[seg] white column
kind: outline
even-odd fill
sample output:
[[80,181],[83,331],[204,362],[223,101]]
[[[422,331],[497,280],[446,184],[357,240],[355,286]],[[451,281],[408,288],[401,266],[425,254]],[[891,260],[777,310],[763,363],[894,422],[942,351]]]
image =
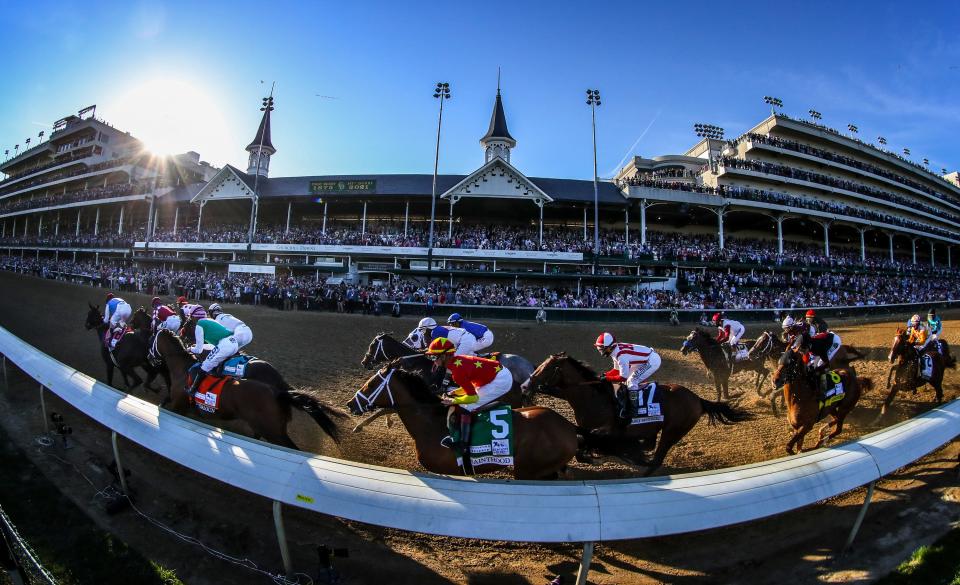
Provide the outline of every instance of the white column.
[[948,243],[946,247],[947,251],[947,257],[948,263],[947,261],[948,268],[952,268],[951,249],[951,247]]
[[930,262],[932,267],[935,266],[935,244],[933,240],[931,240],[930,243]]
[[782,224],[785,218],[781,216],[777,216],[775,219],[777,226],[778,250],[778,254],[781,255],[783,254],[783,237]]
[[173,224],[173,235],[175,236],[177,232],[179,216],[179,207],[175,205],[175,212]]
[[77,211],[77,216],[75,230],[75,236],[79,236],[80,226],[81,216],[81,212],[82,208],[78,208]]
[[94,227],[94,231],[93,235],[95,236],[98,235],[99,223],[100,212],[100,208],[99,205],[96,209]]
[[625,246],[629,246],[630,241],[629,236],[629,206],[625,210]]
[[405,207],[404,231],[404,236],[405,238],[408,234],[409,215],[410,205],[409,198],[406,202]]
[[17,217],[13,217],[13,223],[12,227],[11,234],[14,238],[16,235],[17,221]]
[[865,236],[866,228],[857,228],[860,234],[861,254],[861,261],[865,262],[866,258],[865,249]]
[[29,222],[29,216],[24,216],[24,224],[23,237],[26,237],[27,235],[28,226]]
[[289,234],[290,228],[292,208],[292,201],[288,201],[288,208],[286,224],[285,234]]
[[325,200],[324,203],[323,213],[322,230],[322,235],[326,235],[327,228],[328,206],[328,201]]
[[6,221],[4,218],[2,226],[2,236],[0,236],[1,237],[6,237]]
[[123,225],[125,206],[122,205],[120,208],[120,214],[118,224],[118,235],[122,235],[123,229]]
[[57,215],[55,226],[54,235],[59,235],[59,231],[61,216],[61,211],[58,210]]
[[40,214],[39,213],[38,222],[38,229],[37,234],[39,238],[42,234],[43,216],[44,215]]
[[916,253],[916,244],[917,238],[913,238],[911,239],[912,245],[912,262],[915,266],[917,264]]
[[452,238],[452,228],[453,214],[453,210],[454,202],[452,196],[450,199],[449,209],[448,232],[448,240]]
[[587,232],[587,210],[586,205],[583,209],[583,241],[587,241],[588,237]]
[[892,232],[888,232],[889,248],[889,258],[891,263],[894,262],[894,249],[893,242],[894,236]]
[[726,211],[719,207],[716,211],[718,218],[718,224],[719,246],[720,250],[725,248],[724,239],[724,223],[723,219]]
[[151,232],[150,234],[151,238],[154,236],[159,219],[159,207],[154,210],[154,216],[151,228]]
[[827,221],[822,223],[824,230],[824,236],[825,254],[827,258],[830,258],[829,230],[831,224],[832,223]]
[[200,233],[202,216],[204,205],[205,204],[201,203],[198,215],[197,224],[197,231],[198,235]]
[[646,244],[646,212],[647,204],[646,200],[641,200],[640,210],[641,212],[641,229],[640,227],[641,235],[641,244],[644,245]]
[[542,247],[543,241],[543,206],[542,202],[539,206],[539,243]]
[[362,218],[361,227],[361,236],[365,235],[365,230],[367,214],[367,205],[368,205],[366,201],[364,201],[363,206]]

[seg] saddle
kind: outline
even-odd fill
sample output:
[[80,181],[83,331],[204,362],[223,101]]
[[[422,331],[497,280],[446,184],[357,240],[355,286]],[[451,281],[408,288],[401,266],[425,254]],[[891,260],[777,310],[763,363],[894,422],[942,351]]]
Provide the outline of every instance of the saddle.
[[659,422],[663,420],[660,404],[656,399],[657,384],[653,382],[648,382],[640,385],[636,392],[629,392],[624,385],[619,386],[616,392],[617,398],[620,405],[620,418],[627,421],[627,425],[643,424],[653,422]]
[[[219,408],[219,402],[222,390],[227,383],[235,380],[231,377],[223,377],[217,376],[211,373],[202,380],[196,392],[190,400],[200,410],[212,414]],[[199,368],[199,363],[188,371],[186,383],[188,388],[193,385],[193,377],[195,374],[195,370]]]

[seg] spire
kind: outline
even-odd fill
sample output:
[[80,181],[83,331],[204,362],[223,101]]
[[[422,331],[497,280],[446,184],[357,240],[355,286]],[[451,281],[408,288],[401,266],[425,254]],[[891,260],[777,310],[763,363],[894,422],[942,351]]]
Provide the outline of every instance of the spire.
[[480,140],[480,144],[485,148],[487,162],[496,157],[501,157],[509,163],[510,149],[516,146],[516,141],[509,133],[502,103],[500,85],[500,74],[498,69],[497,93],[488,131]]
[[271,140],[271,112],[274,108],[273,104],[272,89],[270,96],[263,98],[263,105],[261,109],[263,115],[256,134],[253,140],[245,149],[249,154],[247,174],[268,176],[270,158],[276,151]]

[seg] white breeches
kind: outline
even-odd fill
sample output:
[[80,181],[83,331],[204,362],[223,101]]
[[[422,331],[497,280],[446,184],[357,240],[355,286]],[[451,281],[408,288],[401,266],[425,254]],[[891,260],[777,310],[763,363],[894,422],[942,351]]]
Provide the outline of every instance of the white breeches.
[[132,312],[131,306],[125,302],[123,302],[118,304],[114,312],[110,317],[109,322],[111,328],[116,326],[121,323],[126,324],[130,319]]
[[221,340],[207,356],[200,367],[205,373],[209,373],[227,359],[237,353],[239,349],[236,339],[232,336]]
[[736,331],[732,331],[729,338],[727,342],[731,347],[735,347],[739,342],[745,333],[745,329],[738,332]]
[[492,345],[494,341],[494,336],[491,330],[488,329],[483,335],[483,336],[476,340],[473,350],[476,352],[480,352],[486,349]]
[[507,369],[502,369],[491,382],[477,389],[478,401],[474,403],[461,405],[465,411],[472,412],[496,400],[511,390],[513,382],[512,374]]
[[640,364],[633,369],[626,381],[627,389],[635,390],[658,370],[661,364],[661,357],[656,353],[651,353],[646,363]]
[[252,331],[248,325],[240,325],[234,330],[233,335],[239,347],[242,348],[252,342],[253,336]]
[[172,315],[162,322],[160,324],[158,329],[165,329],[170,331],[174,333],[178,333],[182,325],[181,318],[177,315]]
[[476,348],[477,340],[473,335],[465,331],[464,331],[460,338],[456,343],[456,355],[476,356]]

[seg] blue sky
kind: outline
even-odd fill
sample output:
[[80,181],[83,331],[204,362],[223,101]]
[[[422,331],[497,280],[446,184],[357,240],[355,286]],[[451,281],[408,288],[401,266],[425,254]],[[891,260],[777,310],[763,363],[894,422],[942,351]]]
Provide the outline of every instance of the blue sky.
[[760,2],[589,2],[377,3],[355,2],[145,2],[5,2],[0,15],[0,46],[7,57],[3,79],[4,115],[0,117],[0,150],[10,149],[62,116],[95,102],[98,115],[139,137],[147,134],[178,150],[195,149],[214,164],[241,164],[259,118],[259,100],[277,81],[272,176],[345,173],[432,173],[437,103],[431,92],[436,81],[450,82],[454,97],[445,106],[440,172],[465,174],[483,163],[478,141],[488,126],[499,65],[509,129],[518,142],[512,161],[529,176],[591,178],[590,110],[582,98],[586,87],[600,88],[604,103],[598,111],[599,174],[609,176],[626,156],[680,153],[694,143],[693,122],[719,124],[733,138],[768,114],[762,95],[780,96],[786,113],[800,116],[815,107],[835,129],[854,122],[866,141],[884,135],[893,149],[910,148],[914,159],[930,158],[932,170],[960,168],[960,46],[958,2],[807,2],[795,4]]

